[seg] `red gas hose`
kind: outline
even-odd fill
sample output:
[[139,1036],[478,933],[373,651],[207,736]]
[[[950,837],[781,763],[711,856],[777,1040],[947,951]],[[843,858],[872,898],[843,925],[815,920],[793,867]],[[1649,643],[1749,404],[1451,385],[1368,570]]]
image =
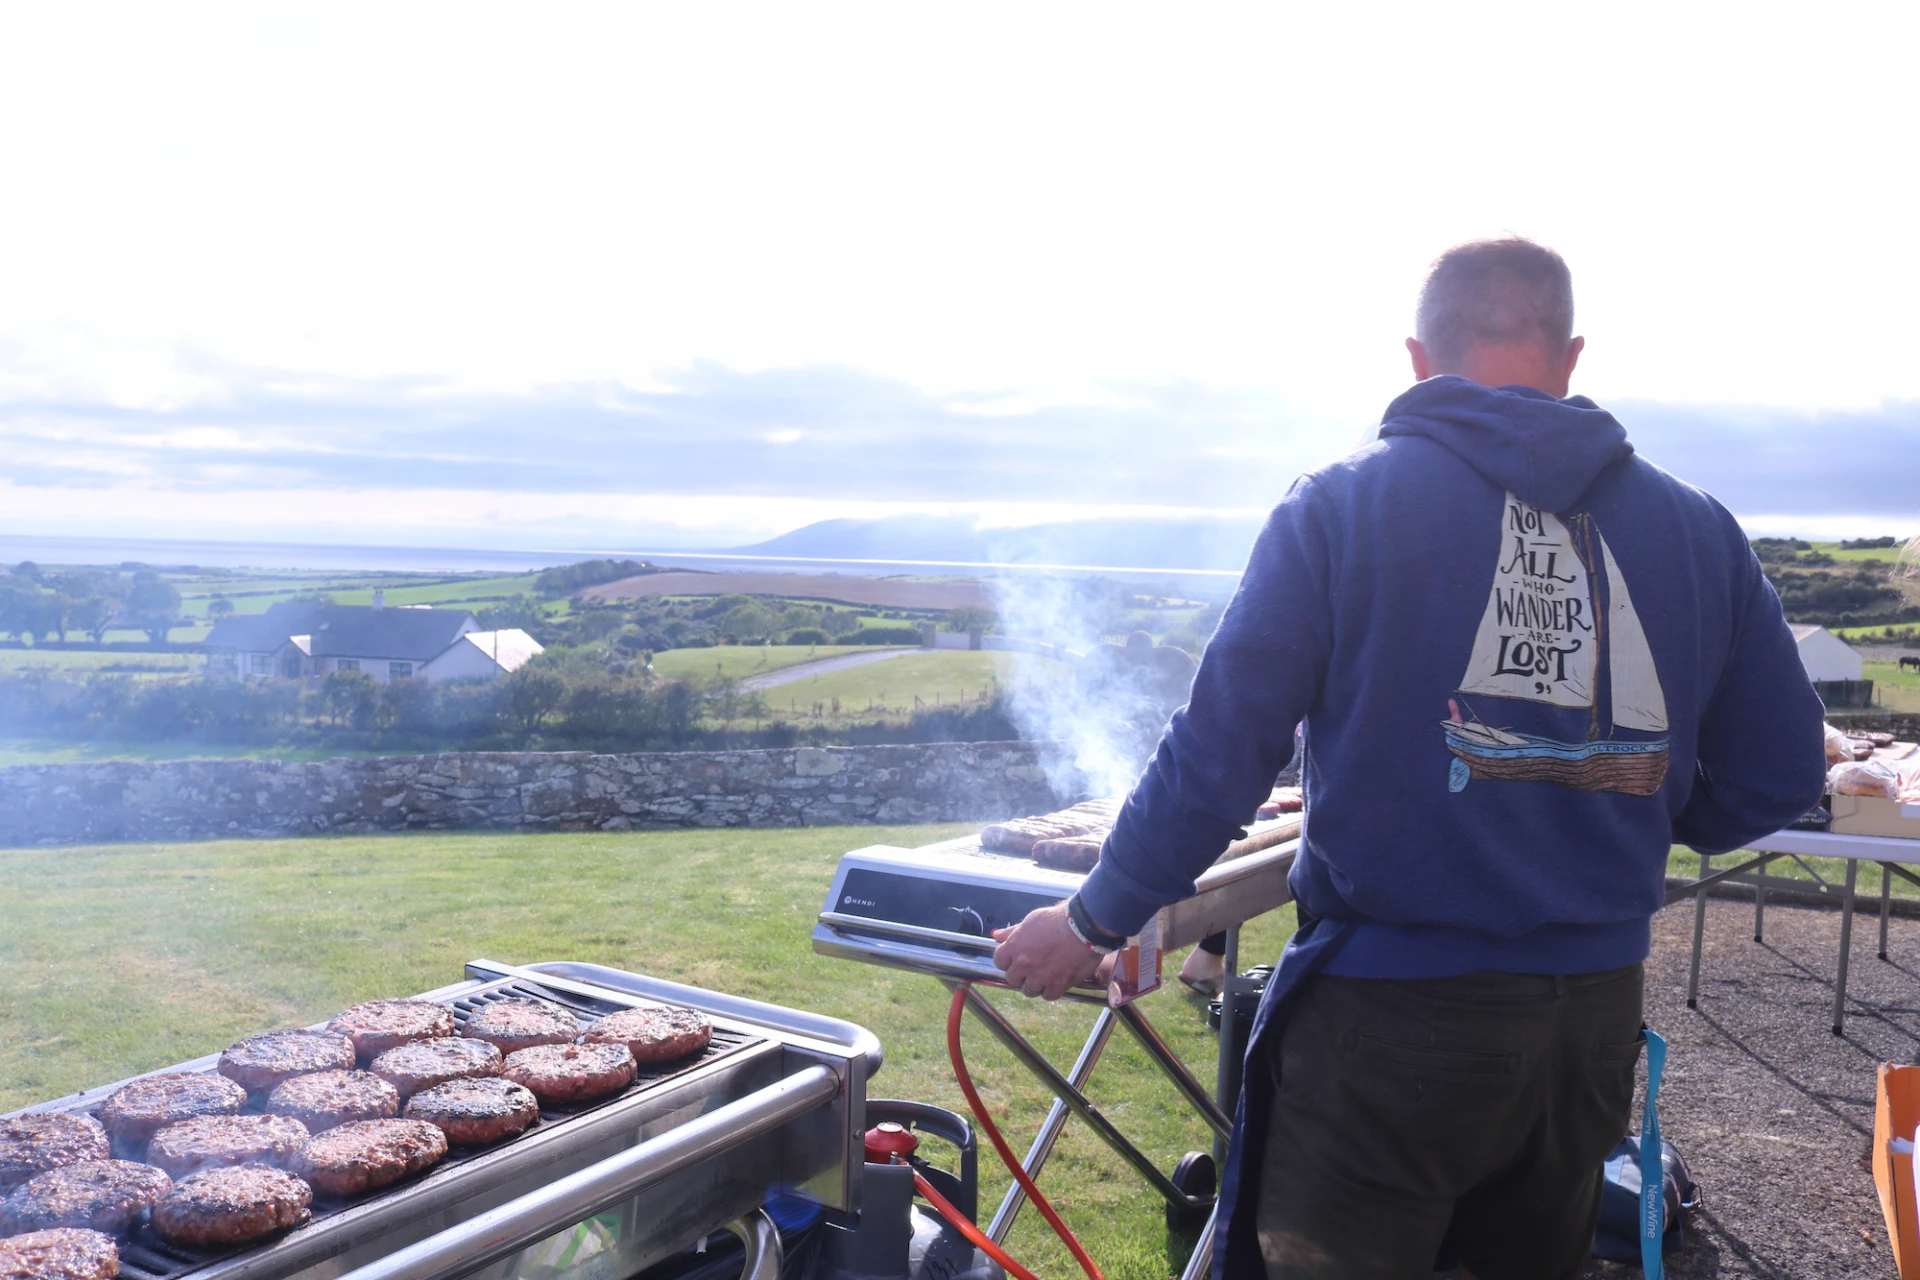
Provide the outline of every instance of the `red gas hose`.
[[[1064,1244],[1090,1280],[1104,1280],[1101,1272],[1025,1170],[991,1118],[972,1081],[965,1063],[961,1042],[962,1017],[970,985],[964,984],[956,989],[949,1010],[947,1029],[948,1048],[956,1080],[974,1116],[988,1136],[1006,1167]],[[997,1258],[1003,1266],[1011,1266],[1008,1260]]]
[[916,1188],[945,1219],[959,1230],[968,1240],[987,1254],[1017,1280],[1039,1280],[1034,1274],[1009,1256],[962,1213],[941,1195],[917,1169],[913,1175]]

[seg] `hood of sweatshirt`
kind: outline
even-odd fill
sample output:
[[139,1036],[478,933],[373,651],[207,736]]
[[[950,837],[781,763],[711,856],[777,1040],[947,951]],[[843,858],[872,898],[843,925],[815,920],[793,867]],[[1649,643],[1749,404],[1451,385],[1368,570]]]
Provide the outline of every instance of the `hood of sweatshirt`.
[[1604,469],[1634,452],[1623,427],[1607,412],[1582,395],[1560,399],[1526,386],[1490,388],[1451,374],[1421,381],[1392,402],[1384,416],[1379,436],[1422,436],[1444,446],[1498,486],[1544,511],[1567,512]]

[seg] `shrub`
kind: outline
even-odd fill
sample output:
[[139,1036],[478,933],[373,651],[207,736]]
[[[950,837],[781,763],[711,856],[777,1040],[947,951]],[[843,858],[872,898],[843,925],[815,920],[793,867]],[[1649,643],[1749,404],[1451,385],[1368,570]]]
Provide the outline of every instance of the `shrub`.
[[826,632],[818,628],[801,628],[788,633],[784,642],[789,645],[825,645],[831,643],[831,639]]

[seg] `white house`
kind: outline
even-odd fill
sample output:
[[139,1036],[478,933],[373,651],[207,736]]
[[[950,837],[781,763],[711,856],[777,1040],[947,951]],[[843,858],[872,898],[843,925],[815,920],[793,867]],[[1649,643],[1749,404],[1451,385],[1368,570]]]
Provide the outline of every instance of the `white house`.
[[1862,658],[1856,650],[1822,626],[1795,624],[1790,626],[1801,660],[1810,680],[1815,681],[1859,680],[1863,678]]
[[295,679],[356,670],[381,683],[397,679],[491,678],[515,670],[543,648],[520,629],[481,633],[477,619],[468,610],[385,606],[384,593],[376,592],[372,606],[296,601],[273,604],[261,615],[228,618],[215,625],[203,646],[208,658],[208,674],[257,679]]
[[543,647],[522,629],[504,629],[490,632],[467,632],[444,651],[423,665],[416,674],[429,679],[492,678],[515,670],[543,651]]

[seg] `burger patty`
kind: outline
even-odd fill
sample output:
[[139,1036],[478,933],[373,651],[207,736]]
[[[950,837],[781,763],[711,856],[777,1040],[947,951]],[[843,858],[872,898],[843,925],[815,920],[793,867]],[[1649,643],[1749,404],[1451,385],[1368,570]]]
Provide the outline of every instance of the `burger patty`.
[[400,1045],[381,1054],[371,1063],[371,1071],[394,1086],[403,1099],[424,1089],[455,1079],[499,1075],[505,1057],[497,1046],[485,1040],[448,1037]]
[[150,1076],[132,1081],[111,1095],[101,1109],[101,1117],[110,1135],[131,1147],[145,1142],[161,1127],[198,1116],[232,1114],[241,1110],[247,1102],[247,1088],[225,1075],[201,1072]]
[[541,1045],[508,1054],[502,1072],[503,1078],[522,1085],[543,1102],[576,1102],[601,1097],[621,1090],[634,1080],[637,1070],[634,1059],[624,1043],[572,1045]]
[[694,1010],[677,1006],[649,1005],[618,1011],[590,1025],[580,1037],[581,1043],[606,1043],[625,1044],[637,1064],[646,1065],[672,1061],[703,1050],[712,1038],[712,1025],[705,1016]]
[[117,1244],[112,1237],[91,1229],[59,1228],[33,1232],[0,1240],[0,1280],[109,1280],[120,1273]]
[[384,1119],[346,1123],[315,1137],[300,1151],[294,1170],[320,1194],[342,1197],[356,1195],[389,1184],[438,1163],[448,1152],[448,1139],[439,1127],[423,1119]]
[[473,1011],[461,1031],[462,1036],[493,1042],[504,1054],[539,1045],[569,1044],[579,1033],[579,1023],[572,1013],[544,1001],[527,998],[511,998],[487,1004]]
[[181,1180],[153,1210],[153,1225],[162,1237],[173,1243],[198,1246],[249,1242],[306,1220],[312,1194],[306,1183],[290,1172],[258,1163],[203,1171]]
[[334,1070],[293,1077],[274,1089],[265,1106],[269,1114],[294,1118],[315,1134],[348,1122],[389,1118],[399,1113],[400,1098],[393,1085],[368,1071]]
[[483,1145],[521,1134],[539,1118],[538,1100],[525,1086],[497,1077],[457,1079],[425,1089],[412,1096],[404,1112],[408,1118],[427,1121],[440,1129],[451,1143],[466,1146]]
[[44,1171],[83,1161],[108,1159],[111,1153],[107,1132],[97,1120],[83,1114],[53,1113],[29,1113],[0,1121],[0,1197]]
[[317,1072],[350,1069],[356,1064],[353,1044],[346,1037],[328,1032],[289,1030],[266,1033],[245,1039],[232,1046],[221,1055],[218,1065],[220,1073],[236,1081],[253,1094],[268,1094],[289,1078]]
[[434,1002],[418,1000],[376,1000],[357,1004],[337,1015],[327,1025],[327,1031],[349,1038],[361,1061],[368,1062],[382,1053],[406,1043],[455,1035],[457,1027],[451,1010]]
[[172,1180],[159,1169],[126,1160],[92,1160],[56,1168],[30,1179],[0,1203],[0,1236],[57,1228],[88,1228],[111,1235],[124,1235],[158,1201],[168,1194]]
[[177,1179],[205,1169],[259,1162],[286,1167],[294,1154],[308,1141],[309,1131],[299,1120],[279,1115],[202,1116],[172,1124],[156,1133],[147,1147],[146,1161]]

